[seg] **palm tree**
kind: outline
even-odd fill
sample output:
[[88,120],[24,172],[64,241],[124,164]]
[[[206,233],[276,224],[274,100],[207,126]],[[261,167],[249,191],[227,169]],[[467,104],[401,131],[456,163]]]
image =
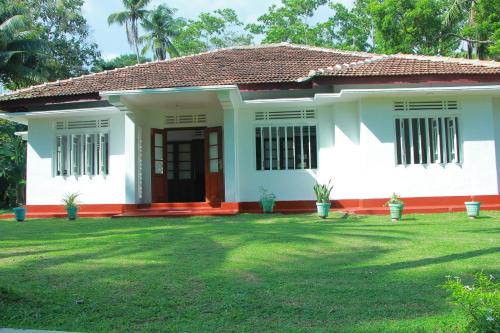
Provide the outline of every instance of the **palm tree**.
[[33,68],[37,67],[35,55],[41,52],[43,45],[42,41],[38,39],[35,32],[31,28],[28,20],[24,15],[18,14],[14,14],[5,9],[0,9],[0,82],[9,83],[17,87],[27,83],[29,84],[41,81],[43,78],[41,74]]
[[[476,7],[479,0],[453,0],[444,18],[444,25],[449,26],[455,22],[465,20],[465,26],[473,27],[476,23],[476,13],[477,15]],[[467,58],[472,59],[473,57],[474,45],[477,57],[482,60],[486,54],[486,48],[487,44],[491,44],[493,42],[483,38],[486,36],[476,36],[476,38],[472,38],[459,34],[452,34],[467,44]]]
[[145,45],[143,50],[143,54],[149,50],[152,50],[155,60],[165,60],[168,54],[171,58],[179,56],[179,52],[172,42],[172,38],[176,37],[180,32],[180,25],[183,20],[174,18],[175,9],[171,9],[165,5],[159,5],[146,16],[142,22],[142,26],[147,33],[146,35],[141,37],[140,39]]
[[117,23],[121,25],[125,25],[127,35],[127,39],[130,46],[134,47],[138,63],[140,62],[139,43],[139,26],[138,28],[139,21],[144,19],[148,14],[148,10],[144,8],[149,4],[150,0],[122,0],[125,10],[123,11],[111,14],[108,18],[108,24],[110,25],[114,23]]

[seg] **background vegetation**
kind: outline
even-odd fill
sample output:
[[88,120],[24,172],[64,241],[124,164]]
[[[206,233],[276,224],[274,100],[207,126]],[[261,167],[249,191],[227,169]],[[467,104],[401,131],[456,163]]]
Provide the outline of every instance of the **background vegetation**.
[[[108,24],[122,24],[133,53],[106,60],[102,59],[98,47],[93,41],[86,21],[81,12],[84,0],[0,0],[0,84],[9,89],[15,89],[46,81],[51,81],[121,67],[152,60],[160,60],[197,53],[218,48],[259,43],[286,42],[389,54],[401,52],[405,53],[500,60],[500,0],[356,0],[350,9],[334,0],[282,0],[281,4],[272,6],[254,22],[245,25],[233,9],[224,8],[211,12],[202,12],[194,19],[186,19],[176,15],[176,9],[168,6],[168,1],[154,8],[150,8],[150,0],[122,0],[123,10],[109,15]],[[0,170],[9,170],[0,174],[0,206],[23,200],[17,193],[23,190],[16,189],[22,182],[22,173],[12,171],[12,163],[24,163],[17,156],[26,148],[13,134],[15,130],[23,130],[22,126],[12,125],[0,120]],[[322,20],[317,20],[324,8],[331,8],[334,14]]]

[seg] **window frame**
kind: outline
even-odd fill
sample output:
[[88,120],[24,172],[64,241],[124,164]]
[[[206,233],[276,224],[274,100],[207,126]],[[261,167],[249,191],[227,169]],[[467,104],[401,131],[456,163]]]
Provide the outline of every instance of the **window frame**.
[[[109,175],[110,171],[111,132],[109,127],[107,128],[67,129],[55,130],[54,134],[55,138],[54,142],[52,158],[52,170],[53,177],[80,177],[84,176],[93,177],[100,176],[105,177]],[[62,138],[67,137],[66,158],[66,169],[70,172],[58,174],[60,158],[59,160],[58,141],[60,136]],[[78,172],[75,172],[74,165],[73,141],[75,137],[80,137],[79,162]],[[89,173],[87,161],[88,160],[87,139],[93,137],[93,154],[92,173]],[[99,148],[102,137],[107,137],[107,144],[105,153]],[[105,157],[105,164],[100,163],[103,157]],[[61,151],[61,156],[65,154]]]
[[[296,121],[290,120],[283,122],[283,120],[276,119],[276,120],[255,121],[252,128],[252,137],[253,167],[256,172],[288,172],[314,170],[319,170],[319,125],[316,119],[297,119]],[[269,158],[270,162],[269,169],[265,169],[265,160],[264,151],[265,145],[264,140],[261,140],[261,157],[263,162],[261,162],[261,169],[258,169],[256,133],[257,135],[257,129],[269,128],[269,133],[272,142],[272,132],[271,128],[274,128],[278,138],[279,136],[280,128],[284,128],[284,133],[287,133],[287,128],[292,128],[293,134],[296,127],[300,127],[301,135],[300,149],[301,151],[300,156],[304,156],[303,149],[304,151],[303,130],[305,126],[309,127],[314,126],[315,128],[316,163],[316,167],[300,168],[297,167],[296,150],[297,145],[294,141],[293,148],[293,159],[294,168],[289,168],[289,158],[287,149],[284,149],[285,154],[284,158],[280,156],[280,152],[279,150],[281,143],[279,139],[276,145],[278,150],[276,152],[277,169],[274,168],[272,148],[270,150],[270,154]],[[285,160],[285,168],[280,168],[281,162]],[[312,156],[309,156],[309,161],[308,165],[312,165]],[[259,134],[263,136],[263,131]],[[311,141],[309,141],[309,146],[311,146]],[[287,134],[284,138],[288,138]],[[288,148],[288,144],[284,147]]]
[[[407,167],[413,165],[429,166],[430,165],[438,165],[445,166],[451,164],[455,164],[461,166],[463,163],[463,142],[461,139],[462,128],[461,113],[461,107],[457,100],[457,110],[452,110],[447,109],[437,110],[415,111],[411,110],[399,111],[393,110],[393,117],[394,157],[394,162],[396,167]],[[420,121],[423,117],[426,131],[425,139],[427,147],[425,152],[426,158],[426,163],[422,162],[423,151],[422,147],[420,147],[420,163],[414,163],[414,155],[413,132],[412,125],[414,118],[419,124],[419,139],[421,134],[420,129]],[[398,132],[402,133],[402,124],[404,119],[408,119],[410,138],[410,153],[409,151],[410,162],[406,161],[405,154],[402,149],[397,145],[400,140],[400,146],[404,146],[403,136],[397,137],[398,130],[396,127],[396,120],[399,120],[401,128]],[[455,129],[455,134],[454,138],[455,150],[455,157],[452,161],[448,161],[447,138],[448,137],[446,121],[452,118]],[[437,145],[434,141],[433,132],[434,127],[431,127],[431,121],[433,125],[435,120],[437,131]],[[398,163],[398,151],[401,151],[401,163]],[[423,143],[420,139],[419,146]],[[433,149],[435,144],[436,152]],[[436,157],[434,153],[438,153]]]

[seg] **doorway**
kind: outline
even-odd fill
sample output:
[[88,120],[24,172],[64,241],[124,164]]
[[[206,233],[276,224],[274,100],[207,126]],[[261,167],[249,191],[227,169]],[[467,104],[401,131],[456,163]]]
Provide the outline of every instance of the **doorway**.
[[151,135],[152,191],[152,203],[178,203],[207,202],[213,206],[219,206],[223,199],[222,144],[222,132],[221,127],[213,128],[160,129],[152,129]]

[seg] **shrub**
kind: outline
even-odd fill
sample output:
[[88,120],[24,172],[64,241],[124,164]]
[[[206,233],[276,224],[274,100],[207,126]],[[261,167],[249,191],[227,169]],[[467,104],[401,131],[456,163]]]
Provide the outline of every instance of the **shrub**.
[[330,201],[330,195],[333,188],[333,185],[331,185],[331,178],[327,184],[322,184],[316,183],[313,188],[315,193],[317,202],[320,203],[329,203]]
[[400,196],[395,193],[393,193],[391,197],[389,199],[385,204],[385,206],[388,206],[390,204],[404,204],[404,203]]
[[500,332],[500,283],[496,282],[494,276],[481,273],[475,275],[475,283],[472,285],[464,285],[460,277],[449,277],[443,287],[452,294],[450,298],[453,304],[457,305],[463,310],[467,317],[468,323],[468,331],[473,332]]

